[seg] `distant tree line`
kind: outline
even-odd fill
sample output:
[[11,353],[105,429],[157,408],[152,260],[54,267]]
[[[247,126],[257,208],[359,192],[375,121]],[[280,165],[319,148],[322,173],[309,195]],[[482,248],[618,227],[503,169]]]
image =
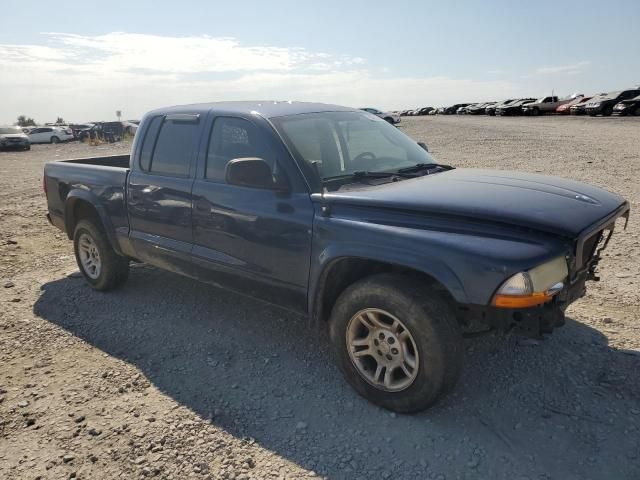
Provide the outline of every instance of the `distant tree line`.
[[30,117],[26,117],[25,115],[21,115],[17,117],[18,126],[22,127],[35,126],[36,126],[36,123],[34,119]]
[[[34,119],[30,117],[28,117],[24,115],[20,115],[17,119],[17,124],[18,126],[23,127],[35,126],[37,125]],[[55,124],[64,124],[65,122],[63,118],[59,116],[56,120]]]

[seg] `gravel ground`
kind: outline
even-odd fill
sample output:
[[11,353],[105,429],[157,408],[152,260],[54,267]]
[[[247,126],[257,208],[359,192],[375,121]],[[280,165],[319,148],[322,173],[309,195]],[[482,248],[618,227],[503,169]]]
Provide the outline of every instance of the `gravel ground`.
[[[628,230],[616,233],[602,264],[602,282],[590,286],[588,295],[570,308],[567,325],[542,342],[495,335],[467,341],[467,367],[455,391],[430,411],[410,416],[390,414],[362,400],[346,385],[330,358],[325,334],[309,328],[304,320],[265,304],[145,266],[135,267],[126,287],[107,295],[90,290],[77,273],[70,241],[44,221],[45,201],[40,187],[43,163],[47,160],[125,152],[129,144],[96,147],[70,144],[34,146],[31,152],[0,153],[0,479],[118,478],[215,479],[281,478],[560,479],[640,479],[640,290],[640,229],[633,213]],[[636,212],[640,206],[640,119],[441,117],[403,118],[403,128],[416,139],[426,141],[439,162],[462,166],[523,170],[565,176],[599,185],[626,196]]]

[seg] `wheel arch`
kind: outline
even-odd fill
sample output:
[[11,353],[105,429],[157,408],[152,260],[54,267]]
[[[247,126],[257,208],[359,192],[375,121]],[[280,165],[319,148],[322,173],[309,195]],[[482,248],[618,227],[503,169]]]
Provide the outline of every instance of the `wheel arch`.
[[384,258],[376,259],[351,255],[346,255],[334,258],[326,263],[315,281],[311,290],[309,309],[311,320],[316,323],[323,323],[327,321],[331,313],[332,306],[341,293],[352,284],[368,276],[380,273],[397,273],[412,277],[426,285],[438,290],[453,305],[466,303],[466,295],[460,282],[453,272],[447,269],[437,268],[432,269],[417,265]]
[[94,219],[99,222],[106,235],[111,246],[118,254],[123,255],[115,236],[115,232],[108,215],[104,208],[100,204],[96,196],[90,192],[83,190],[70,191],[65,202],[65,216],[64,220],[65,224],[65,230],[69,239],[73,239],[74,232],[77,224],[80,220],[87,218]]

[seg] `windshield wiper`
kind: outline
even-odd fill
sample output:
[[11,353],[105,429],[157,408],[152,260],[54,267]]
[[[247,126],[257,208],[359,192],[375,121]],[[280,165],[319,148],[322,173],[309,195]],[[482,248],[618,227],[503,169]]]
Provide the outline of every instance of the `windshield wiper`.
[[418,172],[422,170],[428,170],[438,168],[442,170],[451,170],[456,168],[448,165],[439,164],[435,163],[419,163],[409,167],[405,167],[397,170],[397,172],[402,173],[411,173]]
[[416,177],[408,172],[397,171],[393,172],[373,171],[357,171],[355,172],[331,176],[322,178],[322,182],[330,182],[345,179],[351,178],[355,180],[369,178],[381,178],[394,177],[411,178]]

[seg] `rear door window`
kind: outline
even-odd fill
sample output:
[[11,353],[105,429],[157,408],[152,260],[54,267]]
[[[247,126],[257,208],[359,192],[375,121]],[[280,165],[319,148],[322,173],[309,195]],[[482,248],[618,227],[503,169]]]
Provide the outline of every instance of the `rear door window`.
[[179,115],[167,115],[161,124],[149,166],[149,172],[153,174],[182,177],[188,177],[192,160],[197,149],[199,134],[199,117],[195,115]]
[[142,170],[148,172],[150,167],[153,150],[157,136],[158,131],[164,117],[158,116],[150,120],[149,125],[146,131],[140,154],[140,166]]

